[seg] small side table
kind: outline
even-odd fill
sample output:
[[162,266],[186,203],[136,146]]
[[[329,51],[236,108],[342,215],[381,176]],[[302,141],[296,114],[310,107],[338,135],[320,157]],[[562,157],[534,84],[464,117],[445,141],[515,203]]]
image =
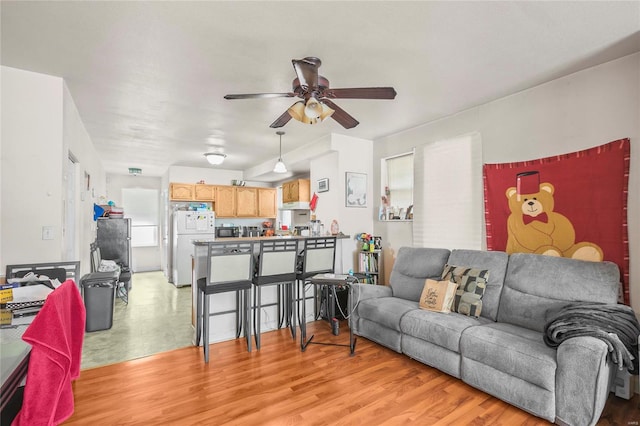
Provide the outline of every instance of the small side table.
[[309,282],[314,285],[320,286],[339,287],[347,288],[348,292],[348,314],[349,336],[349,344],[341,344],[321,342],[313,342],[314,334],[307,341],[306,332],[306,305],[303,298],[301,313],[302,320],[300,325],[301,333],[301,351],[304,352],[309,344],[315,344],[337,346],[345,346],[350,348],[350,356],[353,356],[355,352],[356,340],[353,333],[353,328],[351,323],[352,301],[352,288],[351,284],[357,282],[357,278],[349,275],[335,274],[325,273],[327,274],[318,274],[309,278]]

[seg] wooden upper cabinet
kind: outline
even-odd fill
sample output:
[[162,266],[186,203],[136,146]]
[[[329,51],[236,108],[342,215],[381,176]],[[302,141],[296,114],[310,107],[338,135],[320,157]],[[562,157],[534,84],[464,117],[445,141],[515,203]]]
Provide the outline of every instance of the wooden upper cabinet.
[[196,184],[170,183],[170,200],[175,201],[201,201],[214,202],[214,210],[217,217],[225,218],[230,217],[248,217],[275,218],[277,214],[277,192],[275,188],[242,187],[238,186],[220,185]]
[[258,188],[248,187],[236,187],[236,216],[241,217],[258,217]]
[[215,201],[215,185],[199,184],[195,184],[195,200],[200,201]]
[[282,198],[283,198],[282,203],[296,202],[306,202],[310,201],[310,179],[299,179],[283,183]]
[[275,218],[277,215],[277,192],[275,188],[258,188],[258,216],[264,218]]
[[215,186],[215,211],[216,217],[236,217],[236,187],[230,186]]
[[189,201],[194,200],[194,184],[174,183],[170,183],[170,199],[173,200]]

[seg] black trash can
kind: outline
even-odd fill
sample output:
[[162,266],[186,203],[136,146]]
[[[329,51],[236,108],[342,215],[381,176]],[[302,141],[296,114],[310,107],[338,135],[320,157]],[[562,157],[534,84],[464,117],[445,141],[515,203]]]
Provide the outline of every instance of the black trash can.
[[86,312],[86,323],[85,330],[88,332],[111,329],[113,321],[115,294],[117,287],[117,273],[111,272],[96,272],[84,275],[81,279],[81,286]]

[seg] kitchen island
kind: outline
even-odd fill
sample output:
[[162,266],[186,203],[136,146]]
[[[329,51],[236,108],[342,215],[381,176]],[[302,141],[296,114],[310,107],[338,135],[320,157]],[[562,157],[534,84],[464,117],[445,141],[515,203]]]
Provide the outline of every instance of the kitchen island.
[[[197,285],[197,280],[206,276],[207,252],[208,243],[213,241],[218,242],[251,242],[258,243],[263,240],[292,239],[298,240],[299,250],[302,250],[302,241],[314,237],[298,236],[262,236],[256,237],[221,238],[211,239],[195,239],[191,241],[194,247],[192,258],[192,319],[193,333],[192,340],[195,345]],[[235,313],[231,313],[214,316],[210,318],[210,329],[209,342],[213,343],[237,338],[236,337]],[[265,306],[276,302],[278,286],[265,286],[262,291],[261,331],[264,332],[277,329],[278,323],[278,314],[276,306]],[[349,235],[340,234],[336,236],[335,273],[344,273],[353,267],[352,262],[343,262],[343,251],[352,250],[348,245],[350,239]],[[210,312],[234,311],[236,304],[236,292],[219,293],[211,298]],[[306,300],[306,322],[313,321],[314,317],[313,300]],[[305,292],[305,296],[310,297],[313,292],[313,287],[308,287]],[[256,255],[260,244],[255,244]]]

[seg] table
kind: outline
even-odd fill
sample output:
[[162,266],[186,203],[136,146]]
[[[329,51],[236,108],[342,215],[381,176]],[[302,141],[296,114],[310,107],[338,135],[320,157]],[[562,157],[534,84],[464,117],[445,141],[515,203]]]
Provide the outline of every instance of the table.
[[[315,275],[309,278],[309,282],[314,285],[332,288],[339,287],[347,288],[348,292],[348,308],[349,344],[343,344],[320,342],[313,342],[314,334],[307,341],[306,334],[306,321],[303,320],[300,324],[301,334],[301,351],[304,352],[309,344],[314,344],[338,346],[345,346],[350,348],[350,357],[355,354],[356,339],[354,336],[351,316],[353,299],[352,294],[352,284],[357,282],[357,278],[349,275],[333,274],[326,273]],[[302,318],[306,319],[306,304],[303,297],[302,304]],[[304,288],[301,293],[304,294]]]
[[0,330],[0,411],[3,411],[19,387],[26,376],[31,346],[22,340],[22,336],[28,326],[36,316],[28,316],[14,319],[11,326],[3,326]]

